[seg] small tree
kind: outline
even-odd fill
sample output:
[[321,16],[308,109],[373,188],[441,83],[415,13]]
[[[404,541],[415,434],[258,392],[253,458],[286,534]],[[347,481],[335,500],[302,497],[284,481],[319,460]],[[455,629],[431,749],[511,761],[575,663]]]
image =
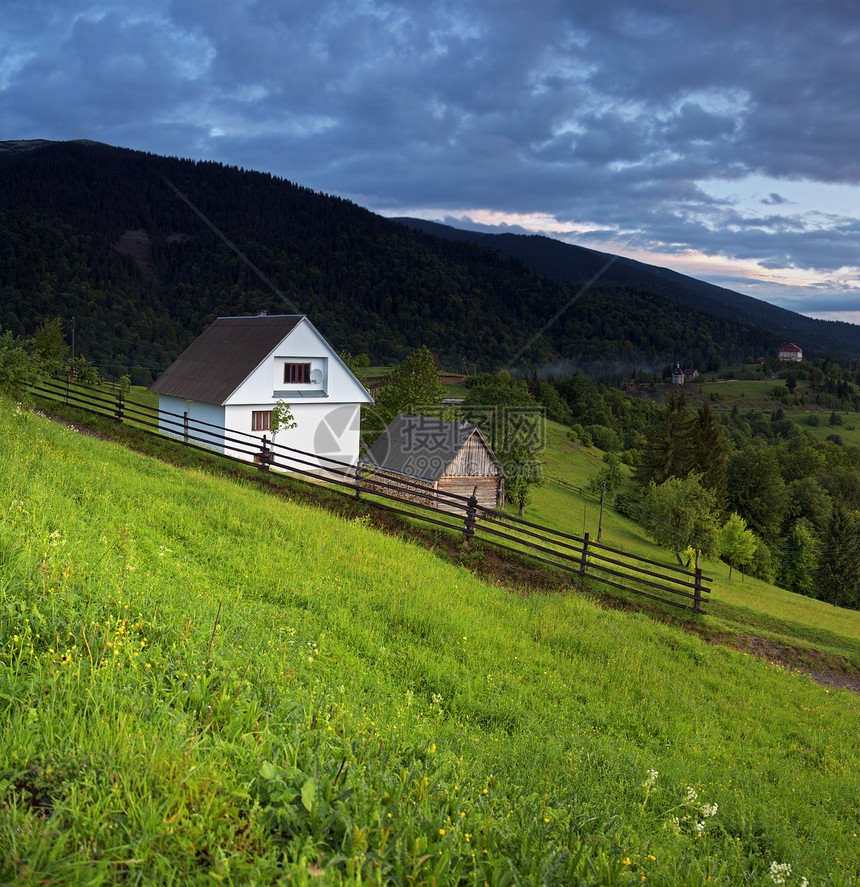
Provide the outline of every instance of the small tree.
[[438,407],[441,403],[444,393],[432,355],[425,345],[410,353],[387,377],[387,385],[380,389],[376,397],[376,408],[371,415],[377,417],[378,427],[368,427],[367,431],[372,435],[378,435],[389,422],[399,413],[408,413],[426,407]]
[[733,567],[742,567],[751,561],[756,551],[757,541],[754,533],[747,528],[746,521],[734,511],[720,530],[717,543],[720,554],[730,565],[729,578],[731,578]]
[[696,473],[683,477],[671,477],[661,484],[651,482],[640,504],[639,519],[657,543],[673,550],[679,564],[684,565],[679,553],[690,546],[708,555],[714,553],[717,537],[716,508],[714,492],[703,488],[699,477]]
[[505,456],[504,465],[507,476],[505,483],[505,497],[518,504],[518,513],[520,517],[524,516],[525,508],[530,500],[534,487],[542,485],[544,481],[543,465],[538,459],[536,454],[526,446],[522,444],[516,444]]
[[57,317],[50,320],[45,320],[37,330],[32,340],[31,347],[32,353],[40,372],[47,374],[59,373],[63,368],[69,349],[64,337],[61,318]]
[[272,435],[272,442],[274,443],[277,433],[282,430],[288,430],[297,427],[297,423],[288,404],[283,401],[278,401],[272,411],[271,431]]
[[7,330],[0,337],[0,389],[11,395],[20,397],[23,386],[32,376],[34,370],[32,357],[28,352],[23,342]]
[[611,501],[616,491],[621,487],[624,478],[621,466],[621,459],[615,453],[605,453],[603,457],[603,467],[595,474],[590,477],[586,486],[589,492],[599,494],[604,488]]

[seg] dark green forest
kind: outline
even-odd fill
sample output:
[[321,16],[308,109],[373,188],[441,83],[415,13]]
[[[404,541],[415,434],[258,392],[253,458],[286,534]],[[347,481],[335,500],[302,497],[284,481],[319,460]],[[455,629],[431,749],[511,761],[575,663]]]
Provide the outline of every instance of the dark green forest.
[[[423,343],[450,369],[493,370],[508,363],[552,316],[574,298],[569,308],[517,360],[514,369],[543,367],[602,376],[658,371],[674,360],[703,367],[737,362],[745,356],[772,352],[782,337],[753,324],[715,316],[637,287],[596,286],[575,300],[576,289],[539,273],[520,260],[479,245],[440,239],[382,218],[346,200],[317,193],[270,175],[212,163],[161,157],[88,142],[66,142],[0,153],[0,325],[16,336],[30,336],[47,319],[60,316],[67,341],[105,375],[130,374],[136,384],[149,384],[216,316],[268,313],[306,313],[336,349],[368,354],[376,364],[399,360]],[[171,182],[235,248],[229,245],[174,192]],[[236,252],[241,252],[269,281],[263,280]]]
[[464,230],[425,220],[397,219],[411,228],[451,240],[480,244],[520,260],[553,279],[579,288],[599,273],[602,284],[646,291],[664,296],[674,302],[717,316],[764,328],[786,340],[803,341],[805,352],[818,351],[846,358],[856,358],[860,352],[860,326],[844,322],[810,318],[757,299],[667,269],[645,264],[620,255],[615,256],[539,235],[505,233],[497,234]]

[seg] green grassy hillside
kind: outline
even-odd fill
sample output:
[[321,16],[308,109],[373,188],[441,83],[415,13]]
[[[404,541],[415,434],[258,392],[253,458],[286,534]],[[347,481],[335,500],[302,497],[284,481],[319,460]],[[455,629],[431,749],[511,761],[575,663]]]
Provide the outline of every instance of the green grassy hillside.
[[858,696],[829,690],[758,659],[719,647],[636,613],[606,611],[579,594],[530,595],[480,582],[466,570],[369,527],[214,475],[174,468],[0,402],[0,883],[140,883],[659,884],[855,884],[860,754],[856,740]]
[[[715,558],[701,562],[704,572],[712,580],[702,629],[728,643],[745,645],[745,637],[751,633],[780,645],[795,648],[798,665],[805,667],[822,658],[814,653],[824,653],[832,657],[831,666],[835,669],[846,668],[860,675],[860,612],[832,606],[824,602],[790,592],[733,570],[731,579],[727,563]],[[602,468],[602,451],[593,447],[575,447],[570,444],[564,426],[548,422],[547,445],[541,456],[546,468],[546,483],[534,491],[534,500],[527,513],[529,519],[566,532],[580,534],[587,531],[593,540],[597,538],[600,517],[599,498],[586,490],[588,479]],[[604,544],[669,565],[676,563],[673,553],[655,546],[640,525],[607,505],[604,509],[601,538]]]

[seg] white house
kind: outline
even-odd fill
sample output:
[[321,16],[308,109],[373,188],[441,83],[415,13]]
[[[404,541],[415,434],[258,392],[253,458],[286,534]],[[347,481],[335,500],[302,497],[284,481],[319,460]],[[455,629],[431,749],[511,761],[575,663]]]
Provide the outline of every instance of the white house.
[[[194,442],[251,461],[264,434],[271,441],[272,410],[280,400],[288,404],[298,426],[278,431],[275,443],[355,465],[359,455],[361,403],[373,403],[371,396],[305,315],[262,315],[248,317],[225,317],[216,319],[149,388],[159,395],[159,427],[163,433],[182,438],[186,430],[182,419],[187,413],[189,434],[203,439]],[[331,466],[324,460],[309,458],[313,465],[296,465],[307,471]],[[224,435],[236,440],[224,442]]]
[[787,361],[798,362],[803,359],[803,353],[800,347],[793,343],[787,343],[779,347],[777,356],[780,361]]

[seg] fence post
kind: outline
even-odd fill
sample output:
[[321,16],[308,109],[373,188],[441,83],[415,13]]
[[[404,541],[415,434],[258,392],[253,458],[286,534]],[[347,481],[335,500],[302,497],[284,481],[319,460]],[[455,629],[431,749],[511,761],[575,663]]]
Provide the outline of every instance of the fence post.
[[188,411],[186,410],[183,414],[183,440],[185,445],[188,445],[189,441],[189,420]]
[[72,371],[68,370],[66,376],[65,405],[68,406],[69,404]]
[[583,546],[581,560],[579,569],[579,573],[584,575],[586,571],[587,556],[587,552],[589,541],[589,532],[584,532]]
[[360,464],[358,461],[355,466],[355,487],[354,496],[357,501],[361,498],[361,481]]
[[269,470],[269,466],[271,462],[271,454],[268,448],[267,437],[264,433],[262,440],[262,446],[258,463],[260,470],[267,471]]
[[694,587],[694,596],[693,611],[697,613],[702,613],[702,572],[699,563],[699,550],[696,550]]
[[121,423],[123,422],[124,411],[123,406],[123,401],[124,401],[122,388],[117,393],[117,399],[116,420]]
[[475,486],[471,495],[467,502],[464,524],[464,533],[465,541],[468,542],[474,537],[475,533],[477,506],[478,504],[476,496],[477,487]]

